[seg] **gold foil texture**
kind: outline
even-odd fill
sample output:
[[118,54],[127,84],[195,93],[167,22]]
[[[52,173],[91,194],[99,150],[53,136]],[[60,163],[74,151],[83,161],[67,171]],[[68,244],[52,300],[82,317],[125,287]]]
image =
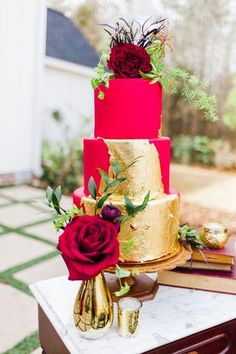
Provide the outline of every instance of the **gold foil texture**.
[[[121,224],[121,228],[118,237],[120,245],[120,260],[128,262],[138,262],[151,261],[168,255],[172,256],[178,252],[180,247],[178,240],[179,210],[179,198],[175,195],[165,195],[160,199],[150,201],[144,211],[137,214],[133,218],[126,221]],[[95,208],[95,202],[91,197],[86,197],[82,199],[87,215],[93,215]],[[122,214],[126,214],[125,202],[115,202],[113,199],[112,204],[120,209]],[[127,241],[132,240],[130,249],[127,249]]]
[[[177,195],[167,195],[163,193],[161,173],[158,153],[154,145],[150,144],[148,140],[105,140],[110,154],[111,158],[117,160],[123,169],[135,159],[140,156],[136,163],[129,168],[122,176],[127,179],[114,189],[106,204],[111,203],[120,209],[123,215],[127,215],[123,194],[127,194],[135,206],[140,205],[148,191],[150,191],[150,200],[146,208],[127,221],[122,222],[120,231],[118,237],[120,245],[120,260],[124,262],[138,262],[153,261],[164,256],[171,257],[179,251],[180,247],[178,240],[179,214],[179,199]],[[88,215],[94,215],[95,205],[95,201],[90,197],[83,197],[82,202]],[[100,186],[100,191],[105,188],[102,182]],[[110,177],[112,178],[112,171],[110,167],[109,172]]]
[[[104,140],[108,148],[110,158],[118,161],[122,169],[124,168],[136,159],[137,161],[121,175],[127,180],[117,186],[115,190],[115,195],[123,197],[124,193],[128,195],[130,199],[142,200],[149,190],[150,192],[151,198],[156,198],[159,194],[163,193],[163,189],[161,173],[158,153],[154,145],[150,144],[148,140]],[[109,175],[112,179],[112,170],[110,166],[109,171]]]

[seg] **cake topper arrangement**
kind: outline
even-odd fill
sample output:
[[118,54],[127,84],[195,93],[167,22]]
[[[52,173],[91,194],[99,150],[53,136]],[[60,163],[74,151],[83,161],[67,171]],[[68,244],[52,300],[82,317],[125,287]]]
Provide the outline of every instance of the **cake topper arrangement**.
[[219,119],[216,112],[216,97],[212,95],[208,95],[206,91],[208,84],[205,80],[202,80],[184,69],[177,66],[170,68],[164,61],[165,53],[167,48],[171,48],[170,41],[172,36],[168,32],[166,19],[155,21],[149,18],[142,24],[135,20],[129,23],[123,17],[117,21],[115,26],[104,24],[104,29],[108,34],[110,39],[109,50],[103,52],[100,61],[95,70],[97,75],[92,79],[92,86],[94,89],[99,88],[98,97],[105,100],[105,91],[103,87],[109,88],[109,80],[120,78],[141,78],[150,80],[150,84],[159,82],[166,93],[175,94],[180,91],[184,98],[197,109],[203,112],[205,119],[214,122]]

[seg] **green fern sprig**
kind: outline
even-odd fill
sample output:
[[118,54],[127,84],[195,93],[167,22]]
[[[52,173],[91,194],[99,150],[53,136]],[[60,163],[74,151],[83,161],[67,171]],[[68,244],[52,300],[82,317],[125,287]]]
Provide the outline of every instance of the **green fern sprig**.
[[176,94],[180,91],[182,96],[192,105],[197,109],[202,111],[205,118],[207,120],[214,122],[218,120],[218,117],[216,111],[216,97],[212,95],[208,95],[206,91],[208,84],[206,80],[202,80],[194,75],[191,74],[187,71],[179,67],[174,67],[173,69],[169,69],[162,59],[162,53],[160,49],[160,45],[156,44],[156,45],[146,49],[151,58],[151,62],[152,70],[148,73],[140,73],[142,77],[151,80],[151,84],[156,82],[160,82],[165,92],[172,94]]
[[177,67],[172,70],[171,74],[173,81],[172,85],[173,85],[171,93],[176,93],[177,88],[179,84],[183,84],[182,85],[181,93],[185,99],[197,109],[202,111],[206,120],[214,122],[218,120],[218,117],[216,111],[216,97],[213,95],[208,95],[205,89],[209,84],[204,80],[202,80],[197,77],[192,75],[182,68]]

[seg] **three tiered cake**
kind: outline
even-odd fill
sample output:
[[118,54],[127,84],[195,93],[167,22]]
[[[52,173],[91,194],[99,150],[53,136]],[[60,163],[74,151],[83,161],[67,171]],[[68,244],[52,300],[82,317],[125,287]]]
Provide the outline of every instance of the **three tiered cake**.
[[[135,206],[140,204],[149,190],[150,196],[147,207],[141,212],[121,224],[120,232],[118,237],[120,245],[120,261],[125,263],[150,262],[173,257],[180,249],[178,238],[179,216],[179,197],[175,194],[170,194],[169,187],[170,147],[170,138],[160,136],[162,104],[162,88],[158,82],[151,84],[149,79],[127,78],[109,79],[109,87],[100,86],[105,96],[101,101],[98,96],[98,89],[94,90],[95,104],[95,137],[91,139],[84,139],[84,187],[78,189],[73,193],[74,204],[83,206],[87,215],[94,215],[95,200],[89,196],[88,185],[89,177],[93,176],[96,183],[101,190],[103,186],[98,169],[104,169],[112,179],[112,171],[110,167],[110,159],[115,159],[123,167],[129,165],[131,161],[137,161],[122,174],[126,180],[113,190],[113,194],[107,199],[106,204],[111,203],[120,209],[124,216],[127,212],[123,195],[128,196]],[[132,240],[132,247],[127,250],[125,246],[128,240]]]

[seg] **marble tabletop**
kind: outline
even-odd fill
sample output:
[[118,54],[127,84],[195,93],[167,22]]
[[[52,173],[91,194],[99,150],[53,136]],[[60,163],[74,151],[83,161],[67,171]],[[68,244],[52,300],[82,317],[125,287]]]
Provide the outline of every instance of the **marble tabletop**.
[[95,350],[97,354],[121,354],[125,353],[134,354],[139,354],[149,350],[206,329],[236,318],[236,296],[203,291],[179,288],[164,286],[160,286],[155,299],[144,303],[141,312],[141,320],[140,331],[136,337],[129,339],[122,338],[118,334],[116,316],[116,304],[114,304],[115,316],[115,320],[112,328],[105,337],[98,340],[89,340],[82,338],[74,325],[72,313],[74,300],[80,285],[80,281],[68,281],[66,277],[60,277],[34,283],[30,287],[33,294],[60,336],[65,345],[71,354],[94,354]]

